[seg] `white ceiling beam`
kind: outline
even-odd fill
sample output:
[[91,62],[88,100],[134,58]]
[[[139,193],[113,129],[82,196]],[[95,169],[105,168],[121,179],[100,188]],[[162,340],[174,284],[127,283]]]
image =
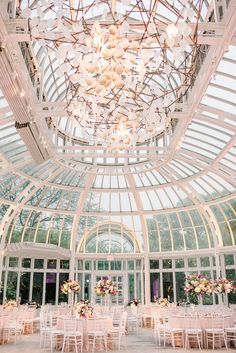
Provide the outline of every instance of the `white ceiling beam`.
[[179,125],[174,134],[172,142],[169,147],[169,152],[168,161],[174,158],[175,153],[180,140],[185,134],[188,126],[191,121],[194,117],[198,107],[205,93],[213,75],[217,68],[231,41],[231,40],[235,33],[236,13],[236,2],[231,1],[227,10],[224,17],[225,30],[218,46],[214,46],[210,48],[206,57],[202,64],[201,68],[197,76],[195,83],[187,101],[191,106],[191,110],[187,119],[179,121]]

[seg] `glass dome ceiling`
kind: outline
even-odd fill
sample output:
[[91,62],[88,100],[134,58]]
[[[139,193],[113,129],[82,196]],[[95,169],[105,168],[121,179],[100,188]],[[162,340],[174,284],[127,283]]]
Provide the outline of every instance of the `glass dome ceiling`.
[[[235,29],[236,17],[235,8],[232,1],[225,2],[225,7],[219,9],[214,1],[202,1],[199,36],[201,51],[197,62],[199,66],[189,91],[170,113],[171,125],[153,139],[116,154],[100,145],[96,146],[87,143],[65,115],[63,99],[66,87],[65,79],[59,75],[56,61],[44,60],[43,49],[39,41],[30,42],[28,30],[25,26],[25,20],[14,14],[12,9],[1,9],[3,16],[0,33],[6,44],[1,55],[0,72],[5,77],[0,83],[0,194],[1,240],[10,244],[20,242],[49,244],[86,254],[95,238],[98,252],[108,253],[112,249],[116,252],[136,251],[153,253],[191,251],[234,246],[236,239],[235,216],[236,209],[235,194],[236,150],[235,146],[236,118],[235,98],[236,62]],[[168,9],[160,5],[159,20],[165,22],[177,20],[171,6],[180,11],[187,2],[193,9],[198,1],[168,0]],[[123,244],[111,243],[111,233],[115,238],[118,231],[122,234]],[[104,248],[98,246],[100,235],[106,239]],[[147,1],[145,5],[148,10],[153,2]],[[23,0],[22,9],[27,4]]]

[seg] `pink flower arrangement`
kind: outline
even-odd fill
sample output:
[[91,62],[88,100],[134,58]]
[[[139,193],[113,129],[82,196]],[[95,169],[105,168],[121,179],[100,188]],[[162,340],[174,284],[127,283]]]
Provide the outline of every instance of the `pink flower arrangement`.
[[5,303],[3,306],[4,309],[9,309],[11,310],[18,307],[18,302],[14,300],[11,299],[6,302]]
[[133,299],[129,301],[127,305],[130,306],[135,307],[133,306],[137,307],[139,305],[140,301],[137,299],[133,298]]
[[60,288],[61,290],[64,294],[74,293],[75,294],[80,292],[81,288],[80,283],[78,281],[72,280],[68,280],[66,281],[62,284]]
[[186,278],[184,290],[187,294],[194,295],[208,295],[213,293],[213,281],[200,274],[193,274],[195,275],[190,275],[186,276]]
[[170,303],[169,302],[167,298],[160,298],[155,302],[161,307],[168,307]]
[[80,317],[87,318],[92,318],[93,316],[93,309],[95,309],[91,306],[89,301],[87,300],[82,300],[78,303],[77,303],[74,309],[74,310]]
[[118,291],[117,285],[116,282],[113,281],[108,279],[102,279],[97,282],[95,289],[96,294],[99,296],[104,296],[108,294],[112,295],[116,295]]
[[214,284],[214,292],[219,293],[228,293],[226,294],[236,291],[236,286],[234,285],[232,280],[229,280],[225,278],[217,278]]

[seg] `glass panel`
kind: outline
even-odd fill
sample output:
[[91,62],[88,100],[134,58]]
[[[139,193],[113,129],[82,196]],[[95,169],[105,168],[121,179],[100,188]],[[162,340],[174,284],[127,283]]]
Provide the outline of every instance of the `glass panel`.
[[97,262],[98,266],[98,268],[96,269],[101,270],[108,270],[108,261],[102,261],[98,260],[98,264]]
[[166,298],[171,302],[173,302],[174,297],[173,294],[173,273],[171,272],[169,273],[165,272],[167,273],[163,273],[163,297]]
[[84,292],[84,299],[87,300],[91,300],[91,275],[89,274],[85,274]]
[[56,269],[57,265],[57,260],[56,259],[50,260],[52,259],[48,260],[47,261],[47,268],[50,269]]
[[172,247],[171,240],[170,231],[166,231],[168,230],[164,231],[160,231],[161,243],[161,247],[162,251],[172,251]]
[[210,261],[209,257],[200,257],[200,266],[203,267],[209,267],[210,265]]
[[151,252],[159,252],[159,241],[158,234],[157,230],[149,230],[149,247]]
[[84,268],[86,271],[91,270],[91,261],[85,261],[84,264]]
[[143,297],[142,294],[141,279],[141,273],[136,273],[136,289],[137,299],[141,299]]
[[228,246],[233,245],[232,242],[231,234],[230,231],[229,227],[227,223],[219,223],[220,231],[222,236],[223,244],[224,246]]
[[20,274],[20,284],[19,299],[21,304],[25,304],[29,302],[29,298],[30,280],[30,272],[25,272]]
[[163,259],[163,268],[166,269],[172,268],[172,259]]
[[67,269],[68,271],[69,267],[69,260],[60,260],[60,269]]
[[37,269],[43,269],[44,267],[44,259],[35,259],[34,262],[34,268]]
[[121,261],[111,261],[110,264],[110,269],[113,270],[121,270]]
[[141,260],[136,260],[136,270],[141,270]]
[[196,249],[196,241],[195,234],[193,229],[186,229],[185,239],[186,243],[186,246],[187,250],[191,250]]
[[172,233],[173,238],[173,242],[174,250],[176,251],[180,250],[184,250],[184,244],[183,235],[183,231],[179,230],[173,230]]
[[150,269],[159,269],[159,260],[150,260]]
[[[55,304],[56,288],[56,273],[46,273],[46,288],[45,299],[45,303]],[[52,260],[55,261],[57,260]]]
[[9,271],[8,274],[7,282],[6,295],[7,300],[11,299],[16,300],[16,296],[17,280],[18,273],[16,272]]
[[29,258],[23,258],[22,261],[22,267],[25,268],[30,268],[31,266],[31,259]]
[[134,270],[134,261],[129,260],[128,263],[128,270]]
[[32,301],[37,303],[41,305],[42,304],[43,294],[43,282],[44,274],[42,273],[34,272],[33,275],[33,280],[32,297]]
[[[81,288],[84,288],[83,275],[82,273],[78,273],[77,276],[77,282],[78,280],[81,286]],[[75,295],[75,300],[78,302],[82,299],[83,291],[79,292],[81,293]]]
[[188,267],[197,267],[197,258],[188,258]]
[[[236,284],[236,273],[235,269],[226,269],[226,278],[234,281],[234,284]],[[236,293],[229,293],[228,296],[228,300],[230,304],[236,304]]]
[[16,257],[9,257],[9,267],[18,267],[18,258]]
[[83,260],[78,260],[78,270],[83,270]]
[[185,273],[183,272],[177,272],[175,273],[176,285],[176,299],[178,303],[185,301],[186,297],[184,290],[185,278]]
[[3,271],[2,274],[2,281],[0,293],[0,304],[4,303],[3,302],[3,296],[4,290],[5,276],[5,271]]
[[69,301],[68,300],[68,295],[67,295],[63,293],[62,293],[60,288],[63,283],[69,279],[69,273],[59,273],[59,288],[58,303],[65,302]]
[[234,265],[234,256],[231,254],[226,254],[225,256],[224,254],[225,266],[231,265]]
[[[134,280],[134,276],[133,272],[131,275],[129,272],[128,277],[128,299],[129,301],[133,299],[134,297],[135,299],[135,293]],[[137,297],[136,299],[138,299]]]
[[184,268],[184,259],[175,259],[175,268]]
[[160,273],[150,273],[150,284],[151,302],[157,301],[155,300],[161,297],[160,280]]

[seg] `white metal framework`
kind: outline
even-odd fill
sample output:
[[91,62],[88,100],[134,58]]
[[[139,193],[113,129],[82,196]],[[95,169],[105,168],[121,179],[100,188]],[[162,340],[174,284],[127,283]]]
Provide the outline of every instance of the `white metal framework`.
[[[93,261],[108,261],[108,267],[115,261],[121,261],[126,277],[135,283],[133,295],[143,296],[147,303],[153,299],[154,293],[149,281],[160,281],[160,295],[166,295],[166,283],[170,282],[174,288],[173,300],[180,298],[176,285],[179,279],[177,273],[198,270],[211,272],[212,276],[229,274],[235,278],[235,257],[225,264],[236,249],[236,150],[235,143],[236,121],[236,69],[236,5],[234,1],[203,1],[203,12],[199,29],[199,41],[201,52],[196,63],[198,67],[192,86],[182,102],[176,103],[174,111],[170,112],[171,124],[168,129],[151,140],[116,154],[102,146],[93,146],[80,138],[78,132],[65,113],[65,103],[62,99],[65,81],[60,80],[55,63],[43,61],[43,50],[39,42],[31,43],[26,21],[17,15],[18,1],[2,1],[0,5],[0,225],[0,250],[5,257],[4,267],[0,256],[0,277],[3,265],[5,286],[9,279],[5,273],[16,271],[17,295],[20,295],[20,272],[29,272],[31,286],[34,280],[34,272],[43,273],[42,281],[45,291],[47,271],[57,274],[53,283],[57,286],[55,301],[59,300],[58,285],[63,278],[76,276],[86,283],[93,283],[92,270],[98,276],[106,272],[110,275],[119,276],[121,270],[98,270]],[[122,242],[126,232],[135,236],[135,246],[130,253],[110,251],[111,246],[102,252],[96,251],[91,254],[78,251],[78,246],[93,229],[99,230],[99,225],[119,225]],[[8,265],[11,257],[28,258],[34,252],[29,269]],[[167,0],[168,4],[181,10],[182,0]],[[33,263],[35,259],[44,259],[44,266],[35,271]],[[56,268],[47,268],[46,264],[51,258],[56,260]],[[60,268],[60,260],[70,260],[69,268]],[[131,295],[127,287],[122,300],[128,300]],[[188,260],[196,256],[196,265],[190,267]],[[181,270],[176,267],[178,258],[184,260]],[[209,257],[209,266],[204,267],[203,257]],[[164,268],[165,260],[171,260],[171,267]],[[108,237],[112,237],[111,226],[107,229]],[[30,289],[28,300],[33,298],[33,289]],[[134,261],[134,267],[129,267],[128,261]],[[174,272],[171,281],[169,275],[163,274]],[[195,1],[189,1],[190,6],[194,7]],[[84,261],[79,269],[78,260]],[[90,265],[85,265],[85,261],[91,261]],[[158,266],[152,261],[160,261]]]

